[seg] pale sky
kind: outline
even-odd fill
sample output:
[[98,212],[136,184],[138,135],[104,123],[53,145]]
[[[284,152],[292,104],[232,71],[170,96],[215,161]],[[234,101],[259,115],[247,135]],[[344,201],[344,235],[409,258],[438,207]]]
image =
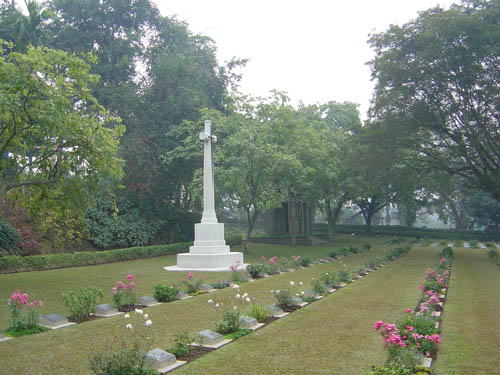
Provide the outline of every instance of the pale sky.
[[333,100],[338,102],[349,101],[359,104],[363,119],[369,106],[373,85],[370,79],[370,68],[365,64],[375,56],[366,42],[370,33],[384,31],[392,24],[403,24],[417,17],[418,12],[439,5],[446,8],[460,1],[442,0],[311,0],[307,1],[287,0],[153,0],[164,16],[176,15],[178,19],[187,22],[191,31],[211,37],[216,42],[219,63],[224,63],[234,57],[251,59],[242,72],[241,91],[254,96],[268,96],[270,90],[275,89],[287,92],[295,105],[300,101],[306,104],[323,103]]

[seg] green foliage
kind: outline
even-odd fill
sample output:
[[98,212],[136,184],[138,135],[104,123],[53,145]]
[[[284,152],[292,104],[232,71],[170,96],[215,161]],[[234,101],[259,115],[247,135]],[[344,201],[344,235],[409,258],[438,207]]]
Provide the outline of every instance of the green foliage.
[[221,280],[218,282],[209,284],[215,289],[223,289],[230,286],[232,284],[227,280]]
[[253,279],[257,278],[258,274],[264,272],[264,265],[260,263],[258,264],[250,264],[247,266],[247,270],[250,275]]
[[102,290],[95,287],[91,287],[87,288],[79,288],[77,292],[71,291],[63,294],[64,304],[70,309],[70,313],[69,317],[77,322],[83,321],[89,318],[91,313],[93,313],[100,300],[103,296]]
[[326,253],[326,257],[328,258],[332,258],[335,259],[338,255],[336,251],[335,250],[331,250]]
[[5,253],[11,255],[20,255],[18,246],[19,240],[18,234],[14,228],[8,223],[4,221],[0,220],[0,255],[5,255]]
[[325,285],[320,279],[316,279],[314,277],[311,281],[311,286],[312,290],[320,295],[322,295],[326,294],[326,290]]
[[230,246],[235,246],[240,244],[243,242],[242,237],[240,234],[236,233],[226,232],[225,235],[225,240],[227,245]]
[[254,303],[250,303],[249,307],[247,312],[248,316],[255,318],[258,322],[264,322],[269,314],[269,313],[265,305]]
[[299,262],[300,266],[305,267],[309,267],[311,264],[312,260],[311,258],[307,256],[302,256],[304,257],[300,257]]
[[292,292],[289,288],[285,287],[282,288],[277,290],[273,291],[272,295],[275,301],[276,306],[280,307],[282,309],[286,309],[292,306],[293,302],[293,298],[294,296]]
[[203,280],[201,275],[199,275],[198,279],[195,279],[192,274],[193,273],[189,273],[187,279],[182,280],[182,284],[185,286],[186,292],[187,293],[193,295],[197,294],[200,290],[200,286],[201,286]]
[[89,367],[93,374],[98,375],[157,375],[157,370],[147,366],[146,361],[146,353],[138,346],[136,346],[131,349],[122,349],[117,352],[111,354],[99,356],[94,356],[89,362]]
[[224,335],[237,332],[240,329],[241,323],[240,319],[241,315],[239,310],[227,310],[223,312],[223,313],[220,319],[215,320],[215,328],[216,332]]
[[366,251],[371,249],[372,247],[372,245],[370,244],[363,244],[363,249],[366,250]]
[[335,278],[335,273],[329,271],[322,274],[319,279],[327,288],[331,288],[336,284],[337,280],[336,276]]
[[155,235],[158,228],[155,224],[148,223],[139,213],[138,209],[132,209],[126,205],[119,210],[115,202],[104,198],[97,198],[96,205],[87,209],[85,220],[85,225],[90,229],[90,239],[94,244],[100,248],[119,247],[142,246],[147,245]]
[[0,179],[0,197],[8,191],[23,186],[42,185],[52,183],[56,184],[62,180],[79,183],[82,179],[94,186],[99,178],[107,177],[118,179],[122,174],[122,160],[117,157],[118,141],[125,128],[119,124],[119,119],[109,115],[90,93],[89,87],[99,80],[97,76],[89,74],[90,66],[78,57],[53,49],[29,47],[26,53],[9,52],[9,46],[0,41],[0,122],[2,126],[2,135],[0,139],[0,149],[9,150],[10,157],[4,158],[0,164],[0,175],[9,177]]
[[351,278],[349,273],[350,272],[341,270],[337,272],[337,274],[336,278],[339,282],[344,283],[351,283]]
[[238,339],[251,333],[252,333],[252,330],[247,328],[239,328],[237,331],[229,334],[224,335],[225,339],[229,339],[233,340],[233,341]]
[[497,259],[499,258],[499,254],[497,250],[495,249],[490,250],[487,254],[492,259]]
[[184,331],[175,335],[175,345],[167,350],[168,352],[176,356],[177,358],[182,357],[186,357],[191,351],[193,347],[188,344],[193,343],[194,339],[188,333],[187,331]]
[[26,329],[19,331],[17,331],[13,328],[9,328],[3,331],[4,334],[9,337],[18,337],[35,334],[45,332],[50,330],[50,328],[45,327],[38,325],[36,325],[32,328]]
[[153,296],[157,301],[162,302],[169,302],[175,299],[176,295],[178,294],[179,290],[173,286],[166,285],[162,284],[159,284],[154,287],[154,292]]
[[454,258],[453,257],[453,252],[452,248],[448,247],[446,247],[440,252],[439,256],[442,257],[444,257],[450,259]]
[[5,273],[50,269],[79,266],[101,264],[152,257],[175,254],[188,251],[190,243],[179,243],[177,244],[160,245],[152,246],[93,252],[63,253],[57,254],[20,257],[22,256],[8,256],[0,257],[0,272]]

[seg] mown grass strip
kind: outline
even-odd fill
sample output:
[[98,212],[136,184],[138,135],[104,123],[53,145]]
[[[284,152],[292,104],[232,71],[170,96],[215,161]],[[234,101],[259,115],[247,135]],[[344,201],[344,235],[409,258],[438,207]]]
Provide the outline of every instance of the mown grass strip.
[[[88,374],[88,358],[98,353],[118,350],[117,345],[122,339],[126,321],[121,316],[97,320],[41,334],[19,338],[0,344],[0,373],[30,373],[34,371],[39,374]],[[29,292],[37,299],[45,299],[32,292],[46,293],[50,297],[51,307],[42,312],[52,312],[63,291],[81,286],[97,286],[107,289],[129,272],[135,275],[140,294],[151,294],[154,284],[170,279],[177,280],[186,275],[164,272],[161,267],[175,262],[175,257],[167,257],[96,266],[27,273],[20,275],[0,275],[1,293],[8,297],[11,288],[20,288]],[[234,298],[234,290],[224,289],[213,294],[203,295],[150,308],[146,311],[153,322],[153,346],[165,349],[173,346],[176,333],[186,330],[193,335],[197,332],[213,326],[215,315],[206,302],[215,295],[220,300]],[[313,276],[317,276],[326,270],[348,269],[353,270],[363,266],[365,259],[383,254],[385,246],[379,245],[387,239],[375,238],[370,243],[379,243],[374,250],[346,258],[339,261],[310,267],[245,284],[241,287],[241,292],[247,292],[259,302],[271,303],[269,290],[292,281],[303,281],[307,286]],[[259,259],[261,255],[271,255],[300,254],[308,252],[322,256],[330,246],[293,249],[283,246],[255,246],[247,259]],[[207,281],[213,281],[229,275],[225,274],[206,273]],[[368,240],[364,238],[355,240],[360,245]],[[9,289],[5,290],[5,284],[9,284]]]
[[500,369],[500,357],[497,352],[500,345],[500,321],[499,317],[500,305],[500,273],[497,267],[486,255],[487,250],[455,249],[450,283],[447,296],[446,308],[441,327],[442,346],[435,364],[435,373],[441,375],[499,374]]
[[403,316],[404,308],[414,306],[420,295],[417,287],[427,269],[434,261],[439,250],[416,248],[393,263],[353,284],[260,330],[183,367],[176,371],[175,375],[200,373],[208,374],[361,374],[367,371],[372,364],[382,364],[386,358],[380,338],[372,329],[375,320],[394,321]]

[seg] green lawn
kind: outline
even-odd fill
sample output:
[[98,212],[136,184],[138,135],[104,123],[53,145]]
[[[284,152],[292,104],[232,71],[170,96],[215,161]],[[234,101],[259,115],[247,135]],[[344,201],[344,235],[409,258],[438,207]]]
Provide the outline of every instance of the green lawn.
[[436,375],[462,375],[479,374],[483,375],[500,373],[500,320],[499,316],[500,306],[500,270],[485,254],[490,250],[468,249],[454,249],[455,256],[453,261],[450,285],[444,312],[442,328],[442,337],[443,343],[438,355],[435,367]]
[[332,374],[364,374],[372,364],[382,364],[387,357],[383,349],[381,337],[372,330],[373,323],[380,319],[391,323],[404,315],[404,310],[408,307],[414,308],[420,297],[418,286],[425,275],[425,270],[434,263],[439,250],[433,249],[415,248],[407,255],[369,276],[265,328],[250,336],[246,337],[178,370],[176,374]]
[[[26,336],[6,342],[0,343],[0,373],[75,374],[88,374],[87,362],[89,357],[110,348],[115,349],[125,331],[125,320],[121,317],[114,317],[85,323],[78,325],[37,335]],[[59,300],[61,292],[79,286],[95,285],[109,290],[117,278],[122,278],[128,273],[135,274],[138,287],[142,292],[151,294],[152,288],[159,280],[180,279],[181,275],[164,272],[161,267],[175,262],[175,256],[95,266],[7,275],[1,275],[0,280],[4,301],[13,288],[19,287],[31,293],[35,298],[46,300],[46,307],[43,313],[55,311],[63,313],[66,311]],[[154,346],[166,349],[173,345],[175,335],[184,329],[193,334],[203,329],[212,327],[215,316],[207,304],[207,300],[215,295],[218,300],[234,298],[234,290],[228,289],[209,295],[202,295],[183,301],[179,301],[150,308],[146,311],[153,322],[154,334]],[[309,284],[311,278],[326,270],[345,269],[354,270],[362,266],[367,258],[382,254],[386,246],[375,246],[374,250],[327,264],[322,264],[250,283],[243,284],[242,291],[248,293],[262,303],[270,303],[269,290],[292,280]],[[351,295],[347,290],[356,290],[357,285],[367,284],[366,293],[371,295],[373,290],[379,289],[377,283],[385,284],[384,274],[389,276],[391,267],[396,271],[399,260],[394,264],[389,266],[330,297],[323,301]],[[298,253],[311,252],[321,255],[333,245],[320,247],[289,249],[288,247],[254,246],[249,259],[258,259],[263,252],[268,256],[288,252]],[[371,331],[371,320],[386,317],[373,316],[364,331],[367,338],[373,340],[376,344],[374,348],[375,352],[381,351],[378,338],[374,339]],[[309,309],[324,315],[320,302],[296,313],[301,314]],[[282,322],[278,321],[268,328],[275,327],[275,335],[280,336]],[[348,310],[354,307],[353,300],[346,299],[345,314],[350,315]],[[213,280],[220,278],[221,274],[207,274],[205,278]],[[262,330],[251,336],[257,339],[263,333],[268,331]],[[294,327],[308,335],[307,327]],[[353,239],[360,244],[367,243],[367,239]],[[383,242],[384,238],[375,238],[370,243]],[[330,333],[323,331],[329,341],[331,340]],[[394,309],[394,313],[402,312],[402,307]],[[384,359],[375,355],[371,358]],[[330,315],[335,315],[330,311],[325,312]],[[346,333],[348,341],[351,333]]]

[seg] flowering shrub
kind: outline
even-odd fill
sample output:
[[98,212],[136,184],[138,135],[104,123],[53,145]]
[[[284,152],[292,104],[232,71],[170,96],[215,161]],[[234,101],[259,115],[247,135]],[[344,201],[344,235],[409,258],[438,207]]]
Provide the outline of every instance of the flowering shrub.
[[134,289],[135,287],[134,276],[129,274],[125,277],[129,283],[127,285],[121,281],[118,281],[112,289],[113,295],[113,302],[116,307],[120,310],[126,309],[130,309],[136,305],[138,301],[138,297]]
[[117,336],[113,340],[119,342],[119,351],[96,355],[91,358],[89,362],[89,367],[92,372],[97,375],[113,375],[117,374],[138,375],[154,375],[158,374],[157,370],[148,366],[147,362],[146,353],[151,349],[154,333],[153,324],[148,315],[144,314],[142,310],[135,309],[135,314],[124,314],[125,323],[122,331],[117,332]]
[[248,281],[248,274],[247,270],[243,269],[240,268],[240,261],[236,261],[236,264],[230,267],[231,273],[231,280],[236,283],[242,283]]
[[[271,290],[271,297],[276,305],[282,309],[290,308],[293,304],[293,300],[294,296],[299,296],[295,287],[295,281],[290,281],[289,285],[282,284],[280,288],[275,290]],[[301,281],[298,285],[304,285]]]
[[208,304],[214,309],[216,317],[215,324],[215,331],[221,334],[229,334],[237,332],[240,328],[241,324],[240,318],[244,309],[246,311],[247,304],[251,302],[251,299],[246,292],[242,296],[239,292],[239,288],[235,285],[237,292],[234,298],[224,304],[223,302],[218,302],[212,299],[208,299]]
[[334,272],[326,272],[321,275],[320,275],[319,279],[327,288],[331,288],[337,283],[337,279]]
[[293,263],[290,259],[285,257],[281,257],[280,259],[279,257],[277,261],[278,269],[281,271],[285,272],[290,271],[293,267]]
[[324,284],[321,280],[314,278],[312,278],[311,282],[311,286],[312,290],[320,295],[322,295],[326,294],[326,289]]
[[42,305],[42,301],[35,301],[29,302],[29,295],[25,293],[21,293],[20,290],[16,290],[9,298],[7,305],[10,315],[11,324],[7,331],[12,332],[19,332],[37,328],[38,326],[40,316],[39,309]]
[[269,258],[267,263],[265,264],[264,269],[265,272],[270,275],[277,274],[278,272],[278,266],[277,261],[278,263],[278,257],[274,256],[274,257]]
[[195,280],[192,272],[188,272],[187,279],[185,279],[181,282],[185,285],[186,291],[189,294],[195,294],[199,292],[203,280],[203,276],[199,275],[198,279]]
[[264,265],[262,264],[251,264],[247,266],[247,271],[253,279],[258,278],[260,273],[264,272]]

